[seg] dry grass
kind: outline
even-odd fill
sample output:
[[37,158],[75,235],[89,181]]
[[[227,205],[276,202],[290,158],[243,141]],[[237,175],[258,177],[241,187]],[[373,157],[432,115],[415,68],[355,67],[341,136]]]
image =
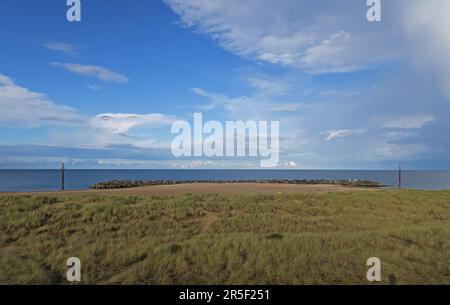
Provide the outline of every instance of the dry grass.
[[450,192],[402,191],[378,191],[374,192],[314,193],[259,195],[181,195],[165,197],[147,196],[141,197],[121,195],[13,195],[0,197],[0,284],[23,283],[65,283],[66,259],[74,255],[82,260],[82,283],[106,284],[119,283],[171,284],[364,284],[367,268],[365,264],[369,257],[376,256],[382,260],[383,283],[412,284],[450,284]]
[[[193,184],[159,185],[120,189],[94,190],[78,190],[74,191],[70,190],[63,193],[57,192],[50,192],[44,193],[40,192],[32,193],[27,193],[31,195],[61,196],[95,195],[118,196],[140,196],[144,197],[153,196],[160,196],[183,195],[188,193],[197,195],[210,194],[232,195],[249,194],[255,195],[283,193],[289,194],[303,192],[314,193],[341,192],[372,191],[380,190],[377,188],[360,188],[337,185],[317,185],[297,184],[253,183],[195,183]],[[0,193],[0,197],[14,195],[21,195],[21,193]]]

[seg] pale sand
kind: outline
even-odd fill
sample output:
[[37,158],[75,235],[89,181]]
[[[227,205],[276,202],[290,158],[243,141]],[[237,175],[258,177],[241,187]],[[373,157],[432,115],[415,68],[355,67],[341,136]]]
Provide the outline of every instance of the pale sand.
[[377,188],[354,188],[336,185],[312,185],[290,184],[275,184],[241,183],[194,183],[192,184],[164,185],[156,186],[149,186],[123,189],[101,190],[68,191],[62,192],[41,192],[19,193],[1,193],[0,196],[25,194],[36,195],[87,195],[91,194],[108,195],[125,195],[148,196],[162,196],[186,194],[221,194],[226,195],[241,194],[241,195],[250,194],[303,193],[301,192],[311,193],[343,192],[366,191],[373,191]]

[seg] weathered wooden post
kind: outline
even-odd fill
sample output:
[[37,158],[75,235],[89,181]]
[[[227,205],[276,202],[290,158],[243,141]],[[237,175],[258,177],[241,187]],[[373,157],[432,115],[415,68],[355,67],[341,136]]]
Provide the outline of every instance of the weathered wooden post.
[[64,174],[65,174],[64,162],[62,162],[61,171],[61,191],[64,191],[65,185],[64,186],[65,182],[65,178]]
[[401,167],[399,164],[398,179],[398,187],[401,188],[402,188],[402,174]]

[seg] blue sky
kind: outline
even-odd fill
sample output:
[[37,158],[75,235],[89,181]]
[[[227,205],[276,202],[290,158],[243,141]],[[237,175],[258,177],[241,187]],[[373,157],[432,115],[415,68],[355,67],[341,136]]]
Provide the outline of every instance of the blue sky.
[[366,18],[367,5],[361,0],[338,1],[262,0],[186,0],[148,1],[138,0],[82,1],[82,21],[73,23],[66,21],[66,0],[17,1],[5,0],[0,3],[0,107],[0,168],[56,168],[63,160],[69,168],[258,168],[258,160],[247,158],[214,159],[202,158],[177,159],[170,153],[171,125],[175,120],[191,120],[194,112],[203,112],[204,120],[276,120],[280,122],[281,156],[280,168],[319,169],[393,169],[400,163],[411,169],[449,169],[450,81],[450,23],[444,12],[450,10],[450,4],[444,0],[410,0],[406,6],[401,0],[382,1],[383,22],[369,23]]

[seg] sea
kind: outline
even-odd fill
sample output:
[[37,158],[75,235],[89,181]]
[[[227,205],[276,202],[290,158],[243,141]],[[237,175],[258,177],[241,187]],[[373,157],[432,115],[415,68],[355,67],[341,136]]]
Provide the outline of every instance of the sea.
[[[337,180],[350,179],[368,180],[378,182],[389,187],[398,187],[398,171],[380,170],[187,170],[181,170],[65,170],[65,190],[87,190],[91,184],[112,180],[175,180],[179,181],[194,180],[239,180],[304,179],[310,180],[315,179]],[[61,181],[61,174],[59,170],[0,170],[0,192],[55,191],[60,189]],[[402,171],[402,187],[408,189],[437,190],[450,190],[450,171]]]

